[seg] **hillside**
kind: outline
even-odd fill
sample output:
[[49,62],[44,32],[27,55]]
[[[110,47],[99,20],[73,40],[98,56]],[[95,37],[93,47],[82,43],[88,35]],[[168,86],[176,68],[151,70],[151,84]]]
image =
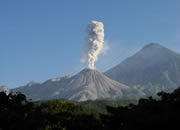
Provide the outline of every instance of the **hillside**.
[[180,55],[173,51],[159,44],[155,43],[152,43],[147,45],[142,49],[132,56],[126,59],[116,66],[105,72],[105,76],[106,75],[114,80],[118,81],[131,87],[135,87],[140,89],[144,91],[147,95],[153,95],[159,91],[171,91],[179,86],[180,86]]

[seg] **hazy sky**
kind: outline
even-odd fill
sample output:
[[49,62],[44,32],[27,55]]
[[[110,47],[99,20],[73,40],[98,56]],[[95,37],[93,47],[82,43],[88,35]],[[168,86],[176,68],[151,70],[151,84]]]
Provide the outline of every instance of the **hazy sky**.
[[101,71],[104,71],[116,65],[129,56],[133,54],[147,44],[151,42],[157,42],[180,53],[180,0],[0,0],[0,58],[0,85],[4,84],[11,88],[23,85],[32,80],[42,82],[50,78],[63,76],[69,74],[75,74],[86,66],[80,63],[84,41],[86,34],[85,30],[88,24],[93,20],[102,21],[104,24],[105,39],[108,44],[110,49],[107,53],[100,56],[98,61],[96,64],[96,68]]

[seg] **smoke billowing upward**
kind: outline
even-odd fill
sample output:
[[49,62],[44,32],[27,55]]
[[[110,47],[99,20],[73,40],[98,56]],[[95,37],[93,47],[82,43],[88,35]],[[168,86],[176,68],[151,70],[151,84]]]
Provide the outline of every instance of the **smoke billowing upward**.
[[95,69],[95,62],[98,60],[98,56],[101,52],[103,48],[104,40],[104,26],[102,22],[94,21],[93,21],[88,25],[87,30],[87,38],[85,42],[84,52],[82,61],[88,63],[88,68],[93,69]]

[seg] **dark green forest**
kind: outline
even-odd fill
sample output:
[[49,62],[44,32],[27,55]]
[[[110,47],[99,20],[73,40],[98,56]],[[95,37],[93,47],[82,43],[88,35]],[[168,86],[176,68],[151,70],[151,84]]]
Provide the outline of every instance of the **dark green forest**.
[[[171,93],[162,92],[158,93],[159,99],[153,99],[151,96],[145,99],[141,99],[135,104],[129,104],[123,101],[122,106],[120,102],[113,102],[114,106],[111,105],[110,100],[107,102],[109,103],[107,106],[103,105],[99,100],[94,103],[91,102],[81,103],[63,100],[54,100],[38,102],[33,102],[27,99],[26,100],[26,96],[20,93],[6,95],[5,93],[1,92],[0,95],[0,130],[124,130],[139,129],[137,130],[146,129],[156,129],[179,128],[180,119],[180,87]],[[96,105],[101,104],[102,107],[96,106]]]

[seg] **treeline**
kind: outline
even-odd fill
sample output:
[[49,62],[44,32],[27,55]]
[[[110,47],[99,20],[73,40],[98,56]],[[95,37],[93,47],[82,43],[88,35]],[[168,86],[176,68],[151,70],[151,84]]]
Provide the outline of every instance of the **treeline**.
[[130,104],[137,104],[138,102],[138,100],[136,99],[132,100],[126,99],[115,99],[117,100],[113,99],[100,99],[98,100],[91,100],[79,102],[81,104],[84,106],[85,106],[91,109],[95,109],[96,111],[100,113],[105,113],[103,114],[107,113],[107,111],[106,107],[109,106],[113,107],[124,106],[128,106]]
[[127,106],[114,107],[106,106],[107,113],[102,113],[98,112],[94,109],[91,109],[86,106],[81,105],[70,101],[64,101],[56,100],[41,102],[34,102],[28,101],[24,95],[20,93],[7,95],[1,91],[0,96],[0,130],[124,130],[139,129],[137,130],[146,129],[165,129],[169,128],[173,129],[174,127],[178,128],[180,120],[180,87],[171,93],[159,92],[160,99],[156,100],[151,97],[144,99],[140,99],[138,104],[136,105],[131,104]]

